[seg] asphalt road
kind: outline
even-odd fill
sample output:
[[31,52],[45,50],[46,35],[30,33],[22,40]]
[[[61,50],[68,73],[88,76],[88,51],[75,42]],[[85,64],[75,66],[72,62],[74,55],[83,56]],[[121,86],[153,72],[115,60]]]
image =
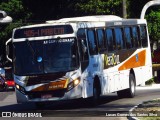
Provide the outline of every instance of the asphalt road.
[[[31,118],[23,118],[24,119],[28,119],[33,120],[37,118],[32,118],[32,113],[38,114],[36,115],[38,116],[42,116],[42,118],[38,118],[38,120],[45,119],[53,119],[58,120],[56,119],[65,120],[71,120],[76,118],[76,120],[89,120],[100,120],[104,119],[106,120],[107,118],[111,120],[124,120],[128,118],[126,117],[106,117],[106,114],[110,114],[112,115],[115,113],[123,113],[127,112],[136,105],[137,105],[145,101],[153,99],[160,98],[160,85],[152,85],[154,86],[137,87],[136,94],[137,95],[133,98],[118,98],[116,93],[113,93],[102,97],[98,106],[96,107],[89,106],[86,100],[78,99],[80,100],[66,101],[61,102],[47,103],[45,107],[41,109],[37,109],[33,103],[18,104],[16,103],[16,99],[14,91],[5,92],[1,92],[0,95],[0,114],[5,114],[1,112],[8,112],[12,114],[12,118],[13,116],[16,117],[11,119],[22,119],[21,118],[21,117],[25,117],[26,113],[28,117],[29,114]],[[21,116],[17,117],[18,113],[20,113],[19,115]],[[5,119],[9,119],[11,118],[2,118],[5,120]]]

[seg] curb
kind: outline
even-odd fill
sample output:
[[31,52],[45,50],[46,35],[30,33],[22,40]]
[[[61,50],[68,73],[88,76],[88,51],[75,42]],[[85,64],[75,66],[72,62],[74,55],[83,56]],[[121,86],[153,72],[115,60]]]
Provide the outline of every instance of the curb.
[[[144,103],[143,102],[135,106],[129,110],[129,113],[133,113],[131,112],[140,105]],[[131,120],[140,120],[136,117],[129,116],[128,119]]]
[[[144,101],[141,103],[135,106],[129,110],[129,113],[132,113],[133,110],[137,108],[139,108],[137,107],[145,103],[146,102],[152,101],[155,100],[159,100],[160,98],[155,99],[146,101]],[[136,117],[129,116],[128,119],[131,120],[140,120]]]

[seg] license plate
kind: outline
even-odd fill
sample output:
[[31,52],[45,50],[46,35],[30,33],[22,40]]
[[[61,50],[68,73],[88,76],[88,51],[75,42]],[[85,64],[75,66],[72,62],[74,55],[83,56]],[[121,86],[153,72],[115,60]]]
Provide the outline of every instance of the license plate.
[[52,98],[52,95],[51,94],[47,94],[45,95],[41,95],[42,100],[43,99],[47,99]]

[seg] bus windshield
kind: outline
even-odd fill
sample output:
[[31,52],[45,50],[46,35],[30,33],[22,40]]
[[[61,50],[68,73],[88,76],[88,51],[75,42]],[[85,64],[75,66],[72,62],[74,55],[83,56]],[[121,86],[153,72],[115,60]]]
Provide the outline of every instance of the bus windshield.
[[14,52],[13,56],[14,72],[15,74],[20,75],[31,75],[49,73],[64,72],[71,71],[77,69],[78,65],[78,52],[76,48],[77,48],[77,42],[75,38],[63,38],[61,39],[51,39],[47,40],[31,41],[25,40],[27,41],[19,42],[14,42],[13,45]]

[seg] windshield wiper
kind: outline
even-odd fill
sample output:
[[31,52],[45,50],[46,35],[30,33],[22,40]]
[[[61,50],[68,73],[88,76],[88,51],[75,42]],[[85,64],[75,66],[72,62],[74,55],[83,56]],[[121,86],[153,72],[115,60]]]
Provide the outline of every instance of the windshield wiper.
[[36,53],[33,48],[29,40],[27,38],[26,40],[27,44],[29,47],[30,52],[31,51],[33,59],[33,64],[35,60]]

